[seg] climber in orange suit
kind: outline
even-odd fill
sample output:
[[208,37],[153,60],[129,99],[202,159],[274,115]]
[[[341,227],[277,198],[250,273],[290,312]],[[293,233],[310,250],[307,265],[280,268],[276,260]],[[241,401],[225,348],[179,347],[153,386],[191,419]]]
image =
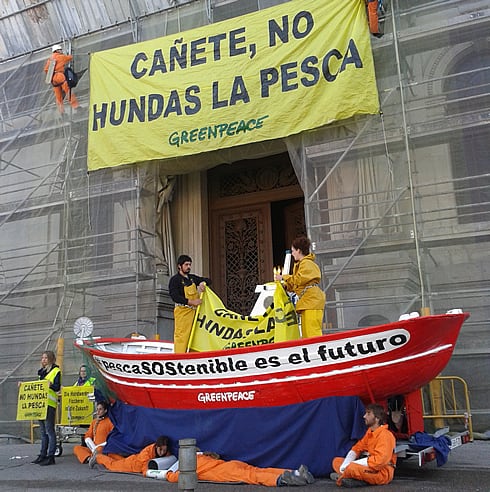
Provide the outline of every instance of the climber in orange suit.
[[[103,447],[106,443],[109,434],[113,428],[113,424],[107,415],[108,405],[106,401],[99,401],[96,406],[96,411],[97,417],[91,422],[90,426],[84,436],[84,440],[87,446],[78,445],[74,447],[73,451],[80,463],[88,463],[93,451],[90,446],[95,447],[98,453],[102,452]],[[89,439],[92,440],[88,442]]]
[[[239,482],[249,484],[269,486],[269,487],[284,486],[306,485],[314,482],[314,478],[305,465],[301,465],[298,470],[288,470],[280,468],[261,468],[253,466],[244,462],[235,460],[227,461],[222,460],[216,453],[206,452],[197,454],[197,462],[196,471],[198,480],[217,482]],[[169,471],[166,472],[166,480],[170,482],[178,482],[179,471]]]
[[165,436],[160,436],[156,442],[145,447],[140,453],[129,456],[125,458],[119,455],[105,455],[97,453],[90,459],[89,464],[92,469],[97,463],[102,465],[110,471],[119,472],[124,472],[141,473],[145,476],[148,469],[148,462],[153,459],[172,455],[169,449],[169,438]]
[[47,73],[49,69],[50,63],[53,59],[55,62],[54,72],[51,81],[56,100],[60,113],[64,113],[64,98],[68,93],[69,101],[73,109],[78,108],[79,104],[75,95],[68,85],[64,72],[66,63],[67,63],[73,59],[72,55],[65,55],[60,44],[52,46],[52,55],[46,62],[43,70]]
[[[394,436],[386,424],[386,413],[381,405],[371,404],[366,406],[366,411],[364,417],[365,422],[368,429],[364,437],[355,444],[345,458],[337,457],[333,459],[332,466],[335,472],[330,475],[331,479],[336,481],[338,486],[350,487],[389,484],[393,479],[397,456],[395,452],[396,441]],[[369,456],[359,459],[360,455],[366,452]]]
[[379,38],[383,36],[383,32],[380,23],[381,20],[384,20],[385,14],[385,9],[382,0],[365,0],[367,7],[367,11],[369,27],[370,31],[374,36]]

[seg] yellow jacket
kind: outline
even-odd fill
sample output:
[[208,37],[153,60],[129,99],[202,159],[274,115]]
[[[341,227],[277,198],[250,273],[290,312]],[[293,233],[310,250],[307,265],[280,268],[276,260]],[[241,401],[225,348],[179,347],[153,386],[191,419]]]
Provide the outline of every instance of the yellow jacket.
[[308,309],[315,310],[323,310],[325,303],[325,295],[318,285],[322,276],[319,268],[315,261],[315,255],[311,252],[293,266],[293,275],[283,275],[284,283],[287,291],[295,293],[299,299],[296,305],[296,310],[300,312]]

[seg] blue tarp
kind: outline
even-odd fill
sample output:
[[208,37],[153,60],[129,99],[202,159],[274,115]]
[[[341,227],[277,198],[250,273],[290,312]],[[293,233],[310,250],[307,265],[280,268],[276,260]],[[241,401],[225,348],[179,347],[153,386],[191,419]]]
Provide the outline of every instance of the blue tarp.
[[432,446],[436,452],[436,458],[437,466],[441,466],[446,463],[450,452],[450,439],[444,435],[437,437],[424,432],[416,432],[409,437],[410,447],[416,450],[422,450],[428,447]]
[[104,449],[104,453],[132,454],[140,451],[143,447],[156,440],[159,435],[168,435],[172,441],[174,454],[178,455],[178,439],[195,438],[201,451],[214,451],[227,460],[236,459],[261,467],[297,468],[301,463],[306,464],[315,476],[327,476],[331,471],[331,461],[336,456],[345,456],[354,443],[364,435],[366,428],[363,420],[364,408],[362,402],[356,397],[331,397],[303,403],[279,407],[257,408],[242,408],[211,410],[171,410],[153,409],[123,404],[117,401],[109,412],[115,426]]

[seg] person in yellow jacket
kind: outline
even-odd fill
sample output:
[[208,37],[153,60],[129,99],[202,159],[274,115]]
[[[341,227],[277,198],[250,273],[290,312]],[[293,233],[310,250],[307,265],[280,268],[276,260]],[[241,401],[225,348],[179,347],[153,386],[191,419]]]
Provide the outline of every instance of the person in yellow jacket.
[[320,269],[315,262],[315,255],[310,252],[311,241],[305,236],[299,236],[292,241],[291,254],[295,261],[292,275],[286,274],[276,274],[275,279],[283,282],[285,289],[289,292],[294,292],[298,298],[295,308],[301,320],[302,337],[305,338],[313,337],[322,335],[322,327],[323,313],[326,299],[325,294],[319,287],[319,283],[321,279],[321,274]]
[[74,386],[94,386],[95,382],[95,378],[93,377],[88,377],[87,370],[87,366],[84,364],[82,364],[79,369],[78,379],[77,380],[74,384]]
[[54,352],[48,350],[42,353],[41,360],[41,367],[38,371],[38,376],[39,380],[46,380],[49,382],[47,415],[45,420],[40,420],[39,423],[41,434],[41,446],[40,455],[32,462],[43,466],[55,464],[56,439],[55,424],[56,413],[58,398],[57,394],[60,390],[61,386],[61,369],[55,364],[56,358]]
[[192,262],[191,256],[186,255],[180,255],[177,261],[178,271],[169,281],[169,294],[175,304],[174,311],[174,353],[185,353],[187,350],[193,322],[197,307],[202,303],[200,295],[204,290],[206,286],[212,284],[209,278],[200,277],[190,273]]

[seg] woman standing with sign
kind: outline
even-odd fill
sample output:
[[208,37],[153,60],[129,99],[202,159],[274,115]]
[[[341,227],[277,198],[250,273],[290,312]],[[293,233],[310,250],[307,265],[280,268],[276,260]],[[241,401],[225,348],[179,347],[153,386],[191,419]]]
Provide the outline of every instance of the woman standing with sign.
[[323,312],[326,300],[324,292],[320,289],[319,284],[321,277],[320,269],[315,262],[315,255],[310,252],[311,241],[305,236],[299,236],[292,241],[291,253],[295,261],[292,275],[284,274],[275,274],[275,280],[283,281],[285,287],[288,292],[293,292],[298,296],[298,300],[296,304],[296,311],[300,315],[302,336],[304,338],[314,337],[322,335],[322,326]]
[[32,462],[43,466],[56,464],[54,458],[56,447],[56,440],[55,425],[56,411],[58,398],[57,393],[61,387],[61,369],[55,364],[56,360],[54,352],[50,351],[44,351],[41,357],[41,367],[38,371],[39,380],[46,380],[49,382],[48,397],[48,403],[47,412],[45,420],[39,420],[41,435],[41,448],[40,453],[36,459]]

